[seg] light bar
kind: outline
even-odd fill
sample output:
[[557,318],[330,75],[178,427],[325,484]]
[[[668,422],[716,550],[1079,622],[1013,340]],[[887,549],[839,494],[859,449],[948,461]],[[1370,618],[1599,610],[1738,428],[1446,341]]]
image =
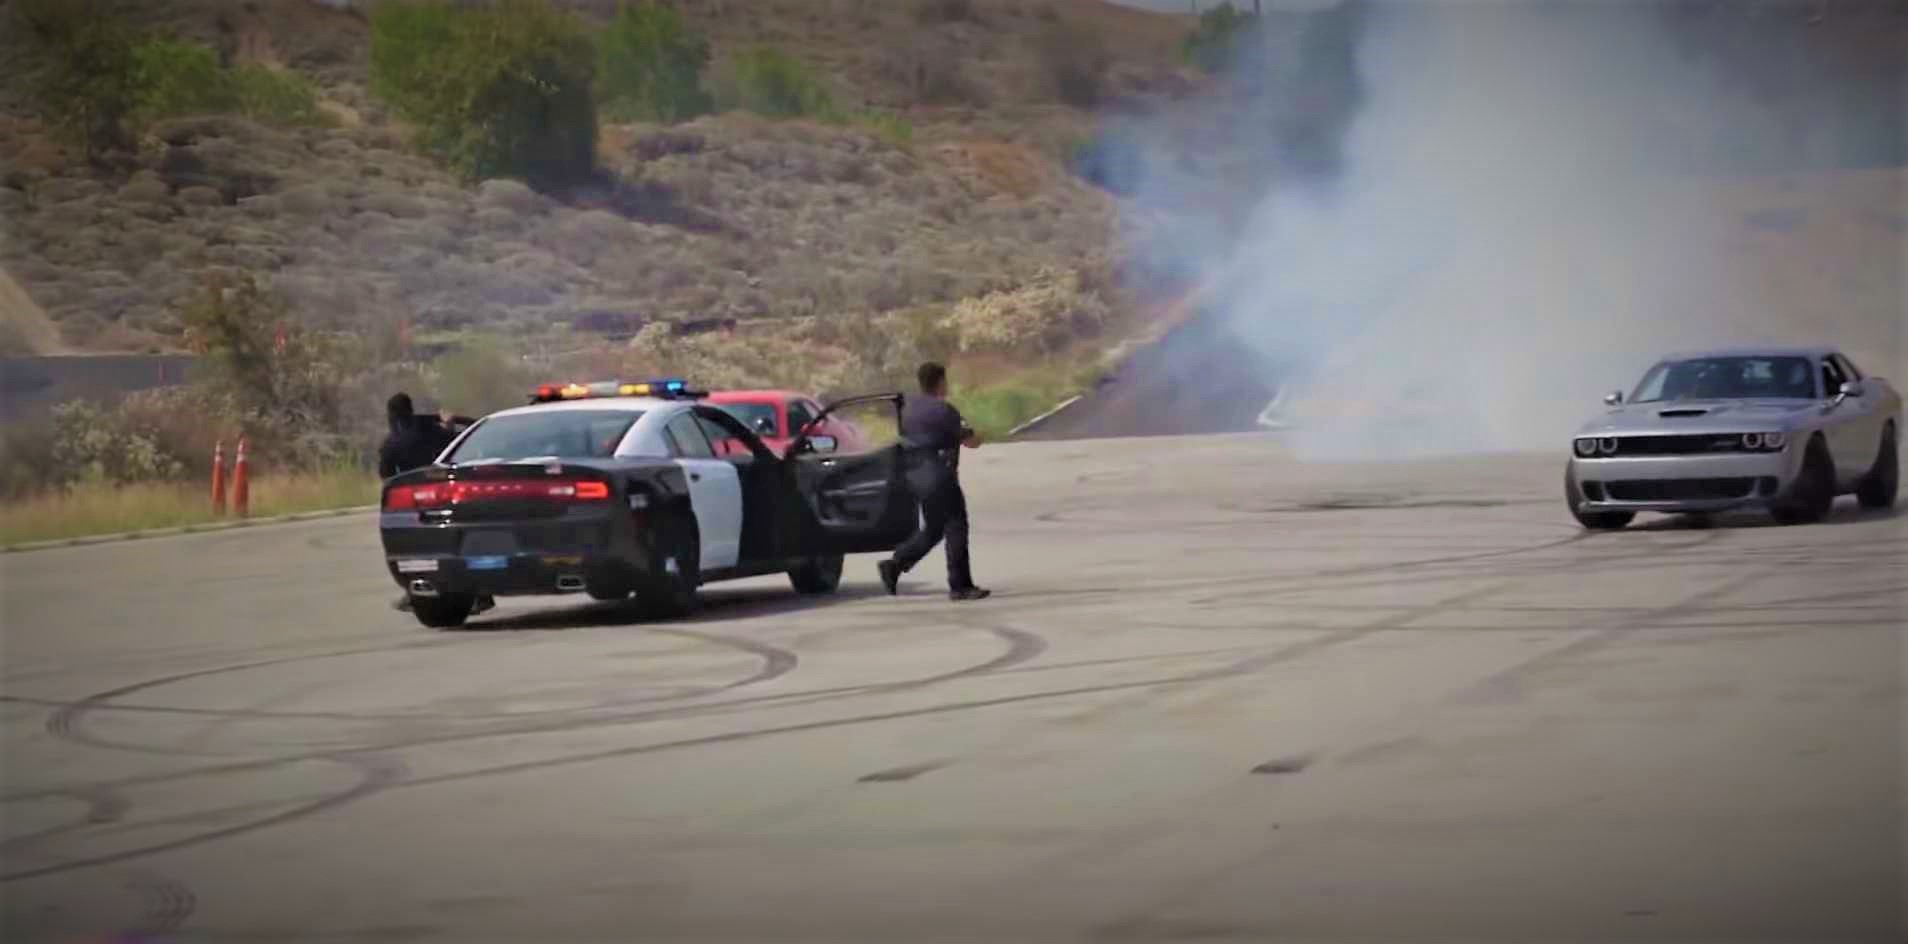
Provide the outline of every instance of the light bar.
[[697,399],[707,396],[706,392],[691,390],[685,380],[673,378],[637,382],[607,381],[593,383],[541,384],[532,393],[530,402],[537,403],[586,398],[628,396],[674,399],[688,398]]

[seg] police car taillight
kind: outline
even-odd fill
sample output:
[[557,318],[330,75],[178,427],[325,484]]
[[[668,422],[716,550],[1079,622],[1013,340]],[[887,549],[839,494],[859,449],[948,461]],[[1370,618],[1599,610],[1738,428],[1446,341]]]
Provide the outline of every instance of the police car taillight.
[[386,490],[382,507],[386,512],[437,508],[500,500],[546,500],[583,502],[606,501],[611,497],[608,483],[594,480],[508,480],[440,483],[395,486]]

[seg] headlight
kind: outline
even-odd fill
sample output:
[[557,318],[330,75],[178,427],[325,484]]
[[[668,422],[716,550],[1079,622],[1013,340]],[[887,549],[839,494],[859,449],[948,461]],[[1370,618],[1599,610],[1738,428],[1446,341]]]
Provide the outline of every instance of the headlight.
[[1581,457],[1589,457],[1595,454],[1597,447],[1597,443],[1595,439],[1591,438],[1579,438],[1574,441],[1574,446],[1576,454]]
[[1741,440],[1743,445],[1746,450],[1755,451],[1761,449],[1763,442],[1762,434],[1750,432],[1741,435]]
[[1613,455],[1617,452],[1619,444],[1615,437],[1603,437],[1598,440],[1597,447],[1600,453],[1607,456]]
[[1780,450],[1786,445],[1786,433],[1780,432],[1768,432],[1761,435],[1761,441],[1763,448],[1773,451]]

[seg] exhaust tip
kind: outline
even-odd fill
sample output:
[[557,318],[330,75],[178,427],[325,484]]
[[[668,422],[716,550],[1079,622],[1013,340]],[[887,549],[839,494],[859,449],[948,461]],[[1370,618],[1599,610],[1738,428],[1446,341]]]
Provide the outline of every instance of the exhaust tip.
[[430,581],[421,579],[410,581],[409,591],[412,595],[422,597],[434,597],[438,595],[438,591]]
[[557,577],[556,586],[559,591],[581,591],[585,589],[585,583],[582,577],[573,575],[565,575]]

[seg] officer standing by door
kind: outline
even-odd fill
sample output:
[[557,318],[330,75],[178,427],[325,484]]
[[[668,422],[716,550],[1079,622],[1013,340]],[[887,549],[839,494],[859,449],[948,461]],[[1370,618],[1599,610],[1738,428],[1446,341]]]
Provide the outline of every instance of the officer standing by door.
[[900,431],[905,478],[910,491],[921,507],[924,525],[897,549],[892,559],[878,563],[881,580],[890,594],[897,593],[900,576],[913,568],[945,537],[950,600],[961,601],[985,599],[991,591],[975,586],[971,575],[968,550],[969,528],[965,498],[958,477],[959,451],[963,448],[980,448],[981,437],[965,424],[957,409],[946,400],[948,389],[945,367],[931,362],[920,366],[916,376],[923,396],[909,399],[902,412]]
[[[380,446],[378,470],[380,477],[387,479],[411,470],[431,465],[456,437],[459,431],[475,422],[469,418],[441,413],[435,416],[417,416],[411,396],[399,391],[387,401],[388,435]],[[495,607],[495,598],[484,594],[477,599],[473,614],[485,612]],[[405,594],[392,604],[395,609],[408,612],[411,608],[410,596]]]

